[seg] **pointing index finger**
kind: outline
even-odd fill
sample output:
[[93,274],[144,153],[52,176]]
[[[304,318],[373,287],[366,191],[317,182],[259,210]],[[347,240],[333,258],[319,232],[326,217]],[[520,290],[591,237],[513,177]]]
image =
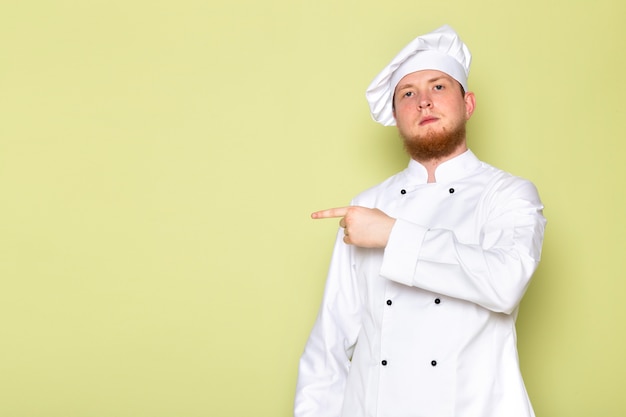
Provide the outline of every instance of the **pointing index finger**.
[[311,214],[312,219],[318,219],[335,218],[344,217],[347,213],[349,207],[340,207],[338,208],[334,208],[318,211]]

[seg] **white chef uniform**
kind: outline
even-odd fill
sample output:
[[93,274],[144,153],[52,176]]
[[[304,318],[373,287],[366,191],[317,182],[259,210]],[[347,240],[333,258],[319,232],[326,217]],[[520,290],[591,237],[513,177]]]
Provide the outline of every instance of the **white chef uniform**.
[[355,198],[352,205],[377,208],[397,219],[386,249],[365,249],[343,244],[343,233],[338,234],[321,309],[301,360],[295,408],[295,417],[534,417],[521,376],[517,359],[515,324],[518,306],[539,260],[545,221],[537,192],[532,184],[479,161],[470,150],[440,165],[436,171],[437,183],[427,184],[427,172],[418,162],[411,161],[407,169]]

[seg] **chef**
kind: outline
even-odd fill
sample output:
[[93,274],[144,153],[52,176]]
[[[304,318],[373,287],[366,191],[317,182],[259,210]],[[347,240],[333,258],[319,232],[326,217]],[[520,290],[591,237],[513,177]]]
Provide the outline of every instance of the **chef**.
[[477,102],[467,83],[471,60],[470,51],[451,27],[445,26],[412,40],[374,79],[365,93],[374,120],[386,126],[396,126],[410,160],[406,169],[356,196],[348,206],[313,212],[313,219],[339,218],[339,228],[319,313],[300,360],[294,417],[530,417],[535,416],[519,369],[515,324],[519,304],[539,263],[545,225],[540,198],[534,184],[480,161],[467,146],[466,125],[473,113]]

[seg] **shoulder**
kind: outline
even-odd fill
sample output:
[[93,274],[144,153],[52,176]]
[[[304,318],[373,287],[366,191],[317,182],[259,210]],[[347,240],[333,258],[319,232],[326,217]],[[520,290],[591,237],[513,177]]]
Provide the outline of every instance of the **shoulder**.
[[537,188],[534,183],[527,179],[513,174],[495,167],[486,163],[482,162],[481,171],[485,178],[485,197],[492,200],[503,201],[508,201],[520,199],[538,204],[541,204],[540,198]]

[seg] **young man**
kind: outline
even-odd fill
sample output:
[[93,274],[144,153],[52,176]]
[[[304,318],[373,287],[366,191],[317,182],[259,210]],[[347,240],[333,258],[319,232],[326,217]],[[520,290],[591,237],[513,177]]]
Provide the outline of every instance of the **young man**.
[[521,375],[517,356],[515,322],[519,304],[540,259],[545,221],[538,193],[530,182],[513,176],[478,160],[466,145],[465,126],[475,108],[475,95],[467,90],[467,78],[472,55],[451,27],[445,26],[413,40],[374,80],[366,92],[373,118],[384,125],[396,125],[411,159],[405,170],[354,198],[350,206],[312,213],[315,219],[337,217],[341,226],[333,254],[321,309],[300,362],[295,408],[295,417],[534,417]]

